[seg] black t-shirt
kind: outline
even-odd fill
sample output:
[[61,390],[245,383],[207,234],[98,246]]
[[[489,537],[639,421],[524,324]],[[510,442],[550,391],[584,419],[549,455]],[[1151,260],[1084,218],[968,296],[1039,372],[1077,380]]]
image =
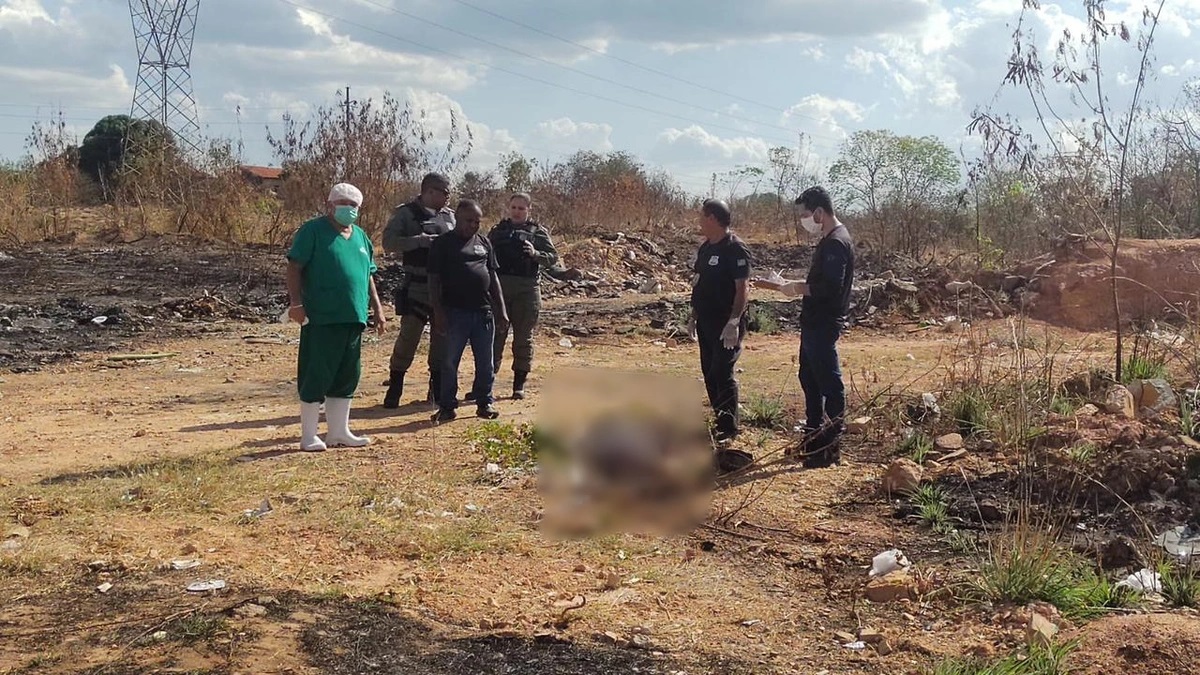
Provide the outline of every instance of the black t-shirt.
[[850,306],[855,260],[852,240],[845,226],[839,226],[822,239],[817,245],[807,279],[809,294],[802,299],[801,325],[818,327],[831,326],[844,327]]
[[744,242],[731,233],[716,243],[704,242],[699,248],[693,271],[697,275],[692,292],[691,303],[698,321],[708,323],[723,323],[729,320],[736,294],[736,280],[749,278],[751,265],[750,254]]
[[439,275],[441,287],[441,302],[444,307],[475,310],[490,308],[490,298],[491,272],[499,268],[490,241],[477,233],[465,241],[458,232],[450,231],[439,236],[431,245],[428,266],[429,273]]

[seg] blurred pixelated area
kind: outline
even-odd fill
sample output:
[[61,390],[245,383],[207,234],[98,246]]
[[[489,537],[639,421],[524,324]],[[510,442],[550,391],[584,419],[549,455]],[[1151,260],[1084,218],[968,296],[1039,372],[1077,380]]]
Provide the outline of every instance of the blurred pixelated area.
[[550,538],[581,538],[620,533],[668,536],[691,531],[709,514],[713,476],[712,446],[707,430],[703,390],[694,377],[626,370],[580,369],[560,370],[547,378],[538,414],[539,489],[545,501],[542,530]]

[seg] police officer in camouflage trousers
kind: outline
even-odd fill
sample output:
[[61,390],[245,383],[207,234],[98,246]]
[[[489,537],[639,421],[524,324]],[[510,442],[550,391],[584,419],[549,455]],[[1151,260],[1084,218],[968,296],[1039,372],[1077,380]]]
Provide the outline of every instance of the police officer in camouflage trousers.
[[[488,238],[493,245],[499,266],[499,278],[506,307],[510,318],[513,337],[512,349],[513,361],[513,399],[523,399],[525,382],[531,369],[534,351],[533,332],[538,322],[541,305],[539,282],[541,269],[555,266],[558,254],[546,229],[530,219],[531,197],[523,192],[510,196],[508,217],[489,230]],[[499,372],[509,331],[507,326],[497,326],[493,351],[494,371]]]
[[[385,252],[401,255],[405,278],[394,297],[396,312],[400,317],[400,328],[390,360],[390,380],[383,404],[384,408],[397,408],[402,395],[405,375],[413,361],[426,325],[432,322],[433,316],[429,294],[427,264],[431,245],[437,237],[453,229],[455,225],[454,213],[446,207],[451,191],[451,183],[447,177],[438,173],[429,173],[423,177],[418,197],[396,209],[383,234],[383,244]],[[440,390],[442,356],[444,352],[443,337],[437,330],[431,330],[427,363],[430,373],[428,400],[436,403]]]

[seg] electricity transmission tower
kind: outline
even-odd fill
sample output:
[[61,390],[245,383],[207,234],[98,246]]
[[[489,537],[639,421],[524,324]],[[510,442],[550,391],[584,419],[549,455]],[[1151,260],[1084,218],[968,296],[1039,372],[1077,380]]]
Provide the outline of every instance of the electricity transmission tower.
[[172,134],[180,151],[199,152],[200,128],[192,86],[190,62],[200,0],[128,0],[139,58],[138,76],[130,116],[135,119],[156,121]]

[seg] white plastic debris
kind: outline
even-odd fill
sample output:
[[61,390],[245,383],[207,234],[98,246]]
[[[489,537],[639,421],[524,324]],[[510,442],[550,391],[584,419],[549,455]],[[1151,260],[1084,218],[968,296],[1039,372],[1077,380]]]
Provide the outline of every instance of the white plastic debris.
[[573,342],[568,338],[565,337],[560,339],[558,343],[560,347],[569,348],[573,347]]
[[260,518],[274,510],[268,499],[265,498],[258,508],[245,510],[242,515],[247,518]]
[[201,561],[197,559],[191,559],[187,560],[176,560],[172,561],[171,566],[173,570],[186,570],[195,568],[201,565]]
[[892,549],[883,552],[874,557],[872,563],[872,567],[869,573],[869,577],[880,577],[898,569],[910,567],[910,562],[899,549]]
[[1193,556],[1200,555],[1200,530],[1191,528],[1185,525],[1181,525],[1166,531],[1155,540],[1156,544],[1181,561],[1188,562]]
[[113,588],[113,583],[105,582],[97,587],[98,592],[102,593],[106,593]]
[[99,315],[90,320],[94,325],[102,325],[108,321],[108,317],[104,315]]
[[866,643],[860,640],[860,641],[851,642],[843,645],[845,648],[857,651],[863,651],[866,647]]
[[1138,572],[1130,575],[1125,579],[1115,584],[1115,587],[1121,587],[1128,588],[1135,592],[1143,594],[1152,593],[1161,593],[1162,589],[1162,582],[1160,574],[1147,568],[1144,568]]
[[490,462],[486,464],[485,470],[487,474],[497,474],[501,472],[501,467],[496,463],[490,463]]
[[187,588],[187,592],[200,593],[221,590],[226,588],[226,581],[217,579],[219,580],[212,580],[192,583]]

